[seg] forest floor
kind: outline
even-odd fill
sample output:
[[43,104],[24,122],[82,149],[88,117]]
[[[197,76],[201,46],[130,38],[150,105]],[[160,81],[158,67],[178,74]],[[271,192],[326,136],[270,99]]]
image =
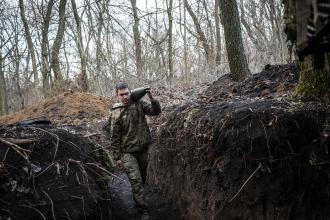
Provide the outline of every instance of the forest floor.
[[[253,75],[243,82],[235,82],[227,74],[211,84],[204,84],[192,87],[183,87],[167,88],[161,85],[153,89],[153,94],[161,102],[163,111],[160,117],[148,119],[153,135],[156,139],[150,150],[150,163],[146,198],[150,208],[151,219],[209,219],[220,214],[230,220],[236,212],[244,218],[253,215],[247,211],[237,212],[236,208],[244,205],[238,202],[231,204],[218,197],[226,198],[239,188],[243,177],[247,178],[256,162],[248,163],[251,159],[259,162],[258,157],[269,158],[268,152],[273,156],[282,156],[288,144],[275,149],[273,145],[278,138],[274,133],[267,133],[279,119],[275,115],[284,115],[283,111],[293,115],[282,121],[280,137],[292,127],[290,121],[304,122],[314,131],[329,115],[327,108],[312,102],[306,106],[291,100],[298,77],[296,68],[292,65],[267,65],[261,73]],[[138,219],[126,175],[103,162],[110,145],[107,132],[102,129],[106,123],[110,107],[115,101],[114,97],[101,97],[86,93],[67,92],[26,108],[20,112],[0,118],[0,192],[2,196],[0,200],[0,220],[10,216],[14,219],[42,219],[56,217],[95,219],[107,218],[118,219]],[[265,124],[251,129],[251,134],[232,137],[227,135],[242,127],[251,127],[251,117]],[[256,190],[250,189],[251,193],[245,195],[238,201],[254,204],[250,198]],[[256,151],[244,153],[247,149],[241,146],[254,141]],[[262,162],[258,170],[271,170],[276,165]],[[314,115],[321,122],[317,123],[300,115]],[[297,139],[307,131],[301,129],[299,134],[291,133]],[[322,144],[329,148],[329,139],[322,139]],[[219,183],[228,188],[214,189]],[[240,163],[245,160],[246,168]],[[230,177],[224,177],[222,170]],[[298,147],[292,142],[294,150]],[[283,181],[273,183],[282,185]],[[259,144],[266,148],[261,150]],[[262,136],[269,135],[267,140]],[[286,137],[288,142],[293,138]],[[221,154],[228,155],[221,158]],[[232,158],[232,163],[227,161]],[[236,148],[241,150],[237,153]]]

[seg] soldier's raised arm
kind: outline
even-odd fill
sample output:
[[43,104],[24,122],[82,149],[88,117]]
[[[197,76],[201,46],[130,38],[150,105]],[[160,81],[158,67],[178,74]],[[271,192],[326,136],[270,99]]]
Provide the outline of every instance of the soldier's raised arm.
[[147,96],[148,95],[150,102],[151,103],[149,103],[142,101],[141,100],[143,107],[144,113],[147,115],[156,116],[160,114],[161,112],[161,106],[158,100],[154,99],[150,91],[150,89],[147,89],[146,92]]

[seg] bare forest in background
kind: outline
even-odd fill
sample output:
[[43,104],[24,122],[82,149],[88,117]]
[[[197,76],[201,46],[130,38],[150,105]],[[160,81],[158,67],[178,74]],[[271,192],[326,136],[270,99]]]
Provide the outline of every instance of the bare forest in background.
[[[242,71],[246,74],[258,72],[267,64],[286,63],[286,38],[283,32],[283,11],[282,0],[148,0],[13,0],[0,0],[0,91],[1,115],[18,111],[26,106],[43,98],[68,90],[89,92],[104,96],[110,96],[113,92],[113,84],[119,81],[126,81],[133,87],[149,84],[159,84],[171,86],[182,85],[194,85],[201,82],[210,82],[227,73],[235,71]],[[234,45],[244,56],[238,57],[243,63],[238,62],[230,58],[235,54]]]

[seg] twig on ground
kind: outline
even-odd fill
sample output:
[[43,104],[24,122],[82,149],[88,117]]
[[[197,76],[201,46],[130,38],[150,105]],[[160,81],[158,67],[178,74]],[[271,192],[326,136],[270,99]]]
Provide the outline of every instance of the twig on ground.
[[119,177],[118,176],[111,173],[104,168],[94,163],[85,163],[88,165],[93,165],[105,172],[110,175],[116,178],[125,182],[125,180]]
[[79,185],[81,185],[81,182],[79,180],[78,173],[76,171],[76,179]]
[[71,162],[64,163],[66,164],[66,174],[64,175],[68,176],[69,172],[69,163]]
[[0,138],[0,141],[5,144],[9,146],[16,152],[20,155],[26,160],[28,160],[28,155],[26,154],[31,152],[32,151],[22,148],[19,146],[6,140],[2,138]]
[[2,163],[5,161],[10,148],[8,147],[5,153],[3,158]]
[[92,134],[87,134],[82,137],[87,138],[94,136],[99,135],[99,133],[90,133]]
[[37,139],[25,139],[9,138],[2,138],[14,144],[18,145],[31,144],[37,141]]
[[35,208],[31,206],[27,205],[19,205],[19,207],[22,207],[29,208],[35,211],[39,214],[40,214],[43,219],[45,220],[46,218],[44,214],[42,212]]
[[260,168],[261,170],[262,165],[260,161],[259,164],[255,171],[253,172],[243,184],[238,191],[229,201],[230,204],[238,195],[249,181],[257,172]]
[[53,219],[56,220],[54,209],[54,205],[52,200],[48,193],[43,190],[42,191],[50,201],[51,204],[52,214]]
[[55,146],[55,150],[53,156],[52,162],[56,161],[55,160],[55,158],[57,154],[59,145],[59,141],[57,139],[57,141],[55,144],[52,140],[52,142]]
[[263,122],[260,120],[261,124],[262,124],[265,135],[266,141],[267,146],[270,157],[273,158],[270,150],[269,142],[267,133],[266,128]]
[[52,166],[56,163],[52,163],[48,166],[41,172],[37,175],[34,177],[38,177],[46,171]]

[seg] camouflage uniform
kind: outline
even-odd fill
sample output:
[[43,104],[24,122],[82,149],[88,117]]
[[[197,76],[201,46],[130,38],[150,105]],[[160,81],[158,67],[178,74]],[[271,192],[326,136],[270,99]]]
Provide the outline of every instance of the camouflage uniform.
[[298,65],[300,72],[300,77],[298,85],[296,89],[296,95],[298,95],[304,100],[319,100],[327,102],[330,102],[330,49],[330,0],[283,0],[284,6],[284,18],[286,26],[285,31],[287,36],[289,52],[294,45],[297,57],[299,58]]
[[111,144],[115,161],[116,160],[122,160],[124,167],[130,181],[134,198],[138,206],[143,206],[145,205],[143,193],[143,185],[145,181],[148,162],[148,147],[152,141],[148,125],[146,120],[145,115],[155,116],[160,114],[161,110],[160,103],[156,100],[152,100],[151,104],[140,100],[132,103],[128,106],[123,105],[122,103],[117,103],[112,107],[109,119],[109,121],[111,132]]

